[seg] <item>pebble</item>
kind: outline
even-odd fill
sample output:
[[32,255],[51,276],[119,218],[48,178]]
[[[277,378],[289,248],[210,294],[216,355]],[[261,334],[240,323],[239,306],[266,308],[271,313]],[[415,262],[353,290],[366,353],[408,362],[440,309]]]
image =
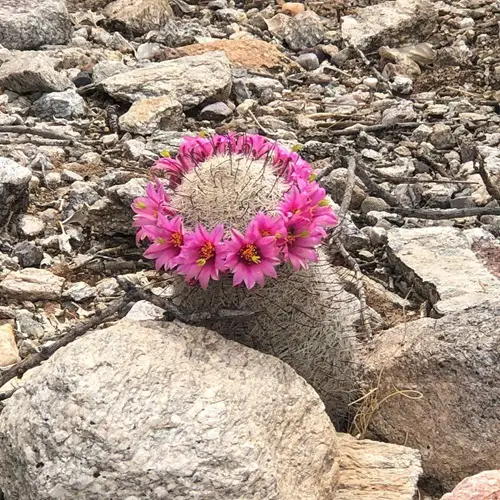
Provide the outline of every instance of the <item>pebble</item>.
[[24,268],[29,267],[39,267],[43,259],[43,251],[32,242],[25,240],[20,242],[15,245],[12,254],[18,259],[20,266]]
[[61,173],[57,172],[50,172],[45,175],[44,180],[45,185],[50,189],[56,189],[61,183]]
[[313,53],[307,53],[299,56],[294,60],[306,70],[311,71],[316,70],[320,64],[317,56]]
[[42,219],[36,216],[28,214],[24,214],[19,217],[17,227],[22,236],[32,238],[38,236],[43,233],[45,228],[45,224]]
[[370,212],[382,212],[390,206],[383,199],[375,197],[369,196],[362,201],[361,207],[361,213],[367,214]]
[[373,90],[376,89],[379,83],[377,78],[373,77],[367,77],[363,79],[362,83]]
[[216,102],[208,105],[203,108],[200,113],[200,119],[205,120],[211,120],[216,121],[223,120],[230,117],[234,113],[229,106],[223,102]]
[[78,282],[73,284],[64,292],[64,296],[67,297],[76,302],[81,302],[90,298],[95,297],[96,293],[96,289],[84,282]]

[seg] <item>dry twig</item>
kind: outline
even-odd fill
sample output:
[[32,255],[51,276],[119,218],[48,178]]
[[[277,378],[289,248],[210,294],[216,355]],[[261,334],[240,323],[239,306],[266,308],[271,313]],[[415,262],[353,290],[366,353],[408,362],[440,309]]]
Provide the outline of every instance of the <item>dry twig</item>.
[[478,207],[458,209],[417,209],[402,207],[391,207],[386,210],[406,217],[410,217],[434,220],[442,220],[469,217],[477,217],[485,215],[495,215],[500,216],[500,207]]
[[500,202],[500,191],[492,182],[487,171],[486,170],[483,157],[476,148],[475,151],[475,163],[477,163],[479,173],[489,195],[496,201]]

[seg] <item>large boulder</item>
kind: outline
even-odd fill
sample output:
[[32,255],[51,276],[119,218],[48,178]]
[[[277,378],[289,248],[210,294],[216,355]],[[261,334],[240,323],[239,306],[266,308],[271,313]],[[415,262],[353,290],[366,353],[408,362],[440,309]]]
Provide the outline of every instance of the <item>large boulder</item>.
[[229,61],[223,52],[211,52],[202,55],[182,57],[174,60],[151,64],[145,67],[112,76],[103,80],[101,84],[106,92],[116,99],[130,102],[134,102],[142,98],[168,96],[178,101],[187,109],[197,106],[206,101],[226,100],[229,95],[232,81]]
[[463,478],[481,471],[497,467],[500,462],[500,448],[498,444],[500,427],[500,303],[491,301],[437,319],[425,318],[393,327],[375,338],[365,359],[367,390],[376,388],[371,404],[376,408],[371,424],[371,431],[385,440],[419,449],[422,455],[423,469],[427,476],[440,482],[449,491]]
[[7,48],[23,50],[34,49],[47,44],[66,44],[71,37],[72,27],[71,19],[68,13],[65,0],[1,0],[0,5],[0,44]]
[[387,252],[389,259],[420,295],[426,298],[432,304],[435,316],[460,310],[496,297],[500,296],[500,282],[479,260],[471,248],[471,244],[462,231],[456,228],[438,226],[434,227],[407,229],[403,228],[394,228],[388,231],[388,245]]
[[[28,205],[29,199],[29,182],[32,175],[31,170],[6,157],[0,157],[0,221],[6,221],[7,218],[12,216],[12,214],[22,210]],[[2,222],[1,225],[5,224]]]
[[473,476],[467,478],[460,482],[452,492],[444,495],[441,500],[500,500],[500,470],[491,470],[489,471],[485,471]]
[[169,0],[114,0],[105,7],[104,12],[108,19],[105,23],[108,28],[117,30],[128,34],[140,36],[152,30],[159,30],[164,27],[167,22],[173,15]]
[[432,33],[436,25],[437,19],[437,11],[429,0],[397,0],[393,1],[387,1],[359,9],[356,15],[343,16],[341,30],[343,37],[361,49],[366,50],[377,50],[382,45],[398,46],[413,42],[420,42]]
[[337,437],[320,400],[312,388],[289,367],[280,361],[227,340],[208,330],[172,323],[122,321],[114,326],[84,336],[58,352],[7,401],[0,420],[0,483],[6,500],[67,500],[81,498],[88,500],[125,499],[240,499],[321,500],[333,497],[338,474]]

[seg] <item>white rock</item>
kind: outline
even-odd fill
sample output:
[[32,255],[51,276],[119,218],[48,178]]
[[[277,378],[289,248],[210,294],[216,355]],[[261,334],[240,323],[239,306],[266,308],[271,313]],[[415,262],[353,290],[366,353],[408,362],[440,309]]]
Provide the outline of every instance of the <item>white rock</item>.
[[124,318],[131,321],[144,321],[161,320],[164,318],[165,310],[149,302],[144,300],[140,300],[134,304],[130,310]]
[[33,104],[32,109],[37,115],[43,118],[54,118],[52,117],[70,119],[85,115],[85,100],[74,90],[70,89],[63,92],[54,92],[43,96]]
[[95,296],[96,294],[96,289],[84,282],[78,282],[73,284],[64,292],[64,296],[65,296],[76,302],[80,302],[86,300]]
[[224,100],[229,96],[232,80],[229,61],[223,52],[212,52],[196,56],[188,56],[173,60],[156,63],[121,74],[117,74],[102,81],[101,84],[106,92],[116,99],[132,102],[145,98],[153,97],[168,96],[180,102],[185,110],[194,107],[209,99],[217,98]]
[[119,125],[121,129],[132,133],[144,135],[151,135],[158,129],[177,130],[181,125],[183,120],[182,105],[174,99],[167,96],[142,99],[133,103],[130,109],[123,115],[119,119]]
[[72,28],[71,20],[64,0],[2,0],[0,4],[0,45],[10,49],[16,49],[20,50],[35,49],[42,45],[53,44],[64,44],[69,41]]
[[376,88],[378,85],[378,79],[374,77],[368,77],[363,79],[363,84],[367,86],[372,89],[376,89]]
[[35,268],[25,268],[25,269],[7,274],[0,283],[0,292],[6,297],[22,300],[48,300],[60,298],[65,279],[55,275],[49,271]]
[[337,440],[335,432],[315,391],[287,365],[273,357],[259,353],[204,329],[173,323],[121,322],[112,327],[83,336],[52,356],[37,374],[7,401],[0,420],[0,483],[6,498],[29,500],[67,499],[80,497],[91,500],[158,498],[321,500],[332,498],[338,477]]
[[28,214],[24,214],[19,217],[18,222],[18,228],[21,233],[23,237],[34,237],[42,234],[45,229],[45,224],[43,220],[36,216]]

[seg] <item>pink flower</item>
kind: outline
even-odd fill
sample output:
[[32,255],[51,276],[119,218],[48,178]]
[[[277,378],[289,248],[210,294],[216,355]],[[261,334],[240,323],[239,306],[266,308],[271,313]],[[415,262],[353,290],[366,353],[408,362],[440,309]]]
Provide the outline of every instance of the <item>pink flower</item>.
[[210,139],[198,136],[197,137],[185,136],[178,152],[177,158],[186,170],[184,171],[189,171],[196,167],[197,165],[213,155],[214,151],[213,145]]
[[241,135],[237,137],[236,144],[236,152],[253,158],[254,159],[259,159],[265,156],[276,147],[276,144],[270,141],[266,138],[257,134],[251,134],[247,135]]
[[183,164],[176,159],[168,158],[161,158],[156,161],[152,168],[154,170],[162,170],[166,172],[169,177],[169,185],[173,190],[180,184],[185,173],[186,173],[190,170]]
[[217,134],[212,137],[212,141],[214,154],[219,154],[236,153],[236,139],[237,137],[235,133],[230,133],[226,135],[217,135]]
[[231,230],[232,238],[226,245],[227,254],[226,259],[226,264],[229,270],[234,273],[233,280],[234,287],[244,282],[247,288],[251,289],[256,283],[263,286],[265,276],[269,276],[275,278],[277,276],[275,267],[280,264],[280,259],[278,258],[279,250],[276,244],[276,238],[272,236],[262,236],[255,225],[250,225],[244,235],[238,231],[233,229]]
[[320,187],[318,183],[314,182],[307,183],[302,181],[298,186],[302,186],[303,193],[307,194],[309,200],[309,204],[311,208],[310,214],[315,224],[325,227],[336,225],[338,221],[337,217],[326,197],[326,191],[324,188]]
[[284,243],[287,231],[285,225],[283,217],[272,217],[259,211],[254,217],[248,227],[256,228],[263,237],[273,236],[276,240],[277,245],[280,246]]
[[289,219],[295,215],[299,215],[307,219],[311,219],[312,217],[310,201],[308,194],[305,192],[300,191],[298,187],[294,185],[284,196],[284,200],[279,203],[281,212],[285,218]]
[[146,225],[155,225],[159,214],[168,215],[173,215],[174,212],[168,204],[169,199],[162,184],[157,179],[155,183],[148,183],[146,190],[146,196],[135,198],[131,206],[132,210],[137,214],[134,217],[134,227],[140,227]]
[[309,163],[302,159],[299,154],[295,152],[278,145],[274,154],[273,163],[276,169],[277,175],[281,176],[288,182],[295,182],[299,180],[303,180],[308,181],[310,178],[313,172],[312,168]]
[[282,250],[285,261],[290,262],[296,271],[301,268],[308,268],[308,261],[318,262],[318,256],[315,248],[320,244],[325,232],[319,228],[315,227],[314,223],[298,215],[294,215],[286,222],[287,230],[287,235],[285,244]]
[[177,271],[186,276],[186,281],[198,280],[202,288],[206,289],[210,279],[219,280],[219,272],[225,270],[225,265],[224,261],[225,253],[225,245],[221,242],[224,232],[224,226],[221,224],[214,228],[210,233],[202,225],[198,225],[193,233],[186,235],[185,242],[181,252],[174,262],[178,265]]
[[142,232],[153,242],[145,252],[144,255],[147,258],[156,260],[155,265],[157,271],[163,267],[167,270],[175,267],[174,259],[179,255],[182,246],[184,242],[184,236],[182,220],[179,216],[175,217],[171,220],[159,213],[157,226],[150,225],[142,227]]

